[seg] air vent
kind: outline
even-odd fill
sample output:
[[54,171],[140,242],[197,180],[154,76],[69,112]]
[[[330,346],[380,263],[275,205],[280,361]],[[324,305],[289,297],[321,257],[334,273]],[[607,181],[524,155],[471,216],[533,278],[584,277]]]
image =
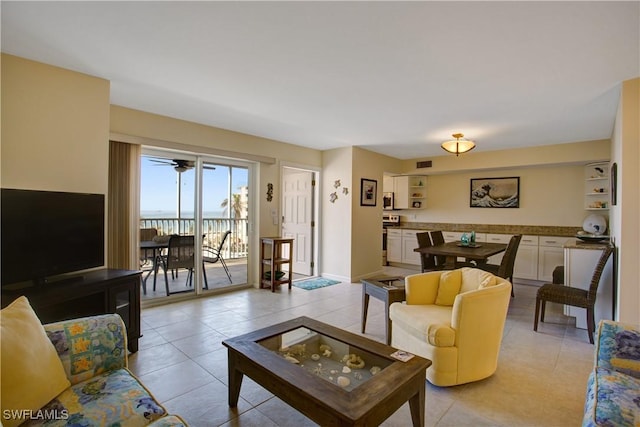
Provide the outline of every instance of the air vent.
[[425,161],[417,162],[417,168],[428,168],[432,167],[432,161],[428,160],[430,161]]

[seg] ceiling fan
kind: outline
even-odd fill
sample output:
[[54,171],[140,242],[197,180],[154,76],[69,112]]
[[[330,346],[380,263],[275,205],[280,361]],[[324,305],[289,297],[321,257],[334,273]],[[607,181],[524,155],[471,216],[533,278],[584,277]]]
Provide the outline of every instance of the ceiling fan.
[[[174,159],[168,160],[170,159],[150,159],[150,161],[157,163],[160,165],[173,166],[176,171],[180,173],[186,171],[195,167],[195,161],[191,160]],[[215,170],[216,167],[204,165],[203,169]]]

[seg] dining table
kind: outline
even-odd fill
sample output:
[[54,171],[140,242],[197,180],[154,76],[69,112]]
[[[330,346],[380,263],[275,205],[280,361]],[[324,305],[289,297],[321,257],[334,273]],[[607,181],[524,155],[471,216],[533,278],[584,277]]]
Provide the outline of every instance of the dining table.
[[467,260],[474,260],[479,267],[487,263],[488,258],[505,251],[507,247],[507,244],[488,242],[480,242],[473,245],[464,244],[460,241],[453,241],[437,245],[415,248],[414,251],[435,256],[444,256],[446,259],[443,269],[455,269],[456,262],[457,258],[461,257]]

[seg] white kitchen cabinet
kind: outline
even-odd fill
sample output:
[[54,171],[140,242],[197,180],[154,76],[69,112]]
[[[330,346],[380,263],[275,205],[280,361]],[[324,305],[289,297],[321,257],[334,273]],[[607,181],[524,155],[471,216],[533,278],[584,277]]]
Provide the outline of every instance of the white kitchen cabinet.
[[519,245],[514,266],[514,278],[537,280],[538,276],[538,259],[539,253],[538,249],[539,241],[538,236],[523,235]]
[[[582,289],[588,290],[597,263],[602,253],[602,249],[585,249],[574,247],[566,247],[564,250],[565,275],[564,279],[565,285]],[[611,256],[608,260],[599,283],[594,313],[596,326],[600,320],[604,319],[613,320],[613,257]],[[576,318],[576,328],[587,329],[586,316],[586,309],[570,306],[565,306],[565,314]]]
[[393,177],[394,187],[394,209],[421,209],[425,207],[426,197],[426,176],[414,176],[405,175]]
[[413,230],[403,229],[402,232],[402,263],[406,264],[417,265],[421,265],[420,253],[414,251],[414,249],[418,247],[418,243],[416,234],[425,230]]
[[387,228],[387,261],[391,262],[402,263],[402,229],[395,229]]
[[558,266],[564,264],[564,246],[566,242],[575,239],[571,237],[545,236],[539,236],[538,261],[538,280],[542,281],[551,282],[553,270]]

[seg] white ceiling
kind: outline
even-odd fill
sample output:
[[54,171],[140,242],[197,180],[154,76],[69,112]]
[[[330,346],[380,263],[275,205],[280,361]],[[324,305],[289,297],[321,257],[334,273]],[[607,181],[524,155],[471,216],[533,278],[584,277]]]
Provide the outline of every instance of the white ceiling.
[[319,149],[356,146],[403,159],[420,158],[445,154],[438,145],[456,131],[478,142],[477,151],[602,139],[611,137],[621,81],[640,76],[640,2],[180,2],[1,2],[1,44],[4,52],[111,80],[110,103]]

